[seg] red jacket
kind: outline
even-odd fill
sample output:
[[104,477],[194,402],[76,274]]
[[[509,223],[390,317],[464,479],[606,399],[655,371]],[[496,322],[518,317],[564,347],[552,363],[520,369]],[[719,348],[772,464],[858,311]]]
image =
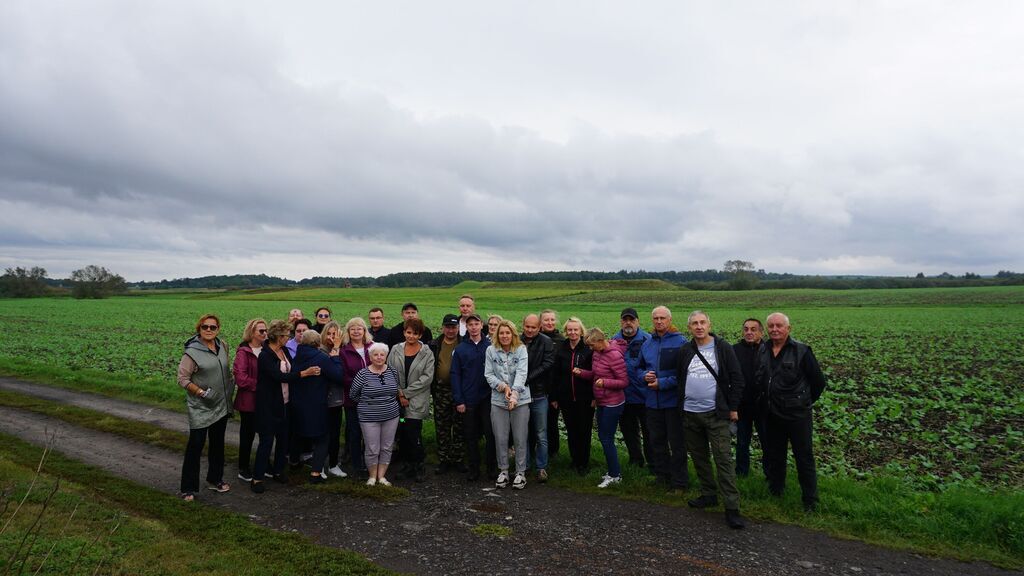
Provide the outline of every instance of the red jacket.
[[[621,340],[608,340],[608,347],[600,352],[593,350],[592,370],[583,377],[592,375],[594,386],[594,397],[598,406],[616,406],[625,402],[625,390],[629,383],[623,352],[625,341]],[[603,379],[603,386],[599,388],[596,384],[597,379]]]
[[258,367],[258,358],[248,344],[243,344],[238,347],[233,364],[233,371],[237,390],[233,406],[240,412],[255,412],[255,396]]

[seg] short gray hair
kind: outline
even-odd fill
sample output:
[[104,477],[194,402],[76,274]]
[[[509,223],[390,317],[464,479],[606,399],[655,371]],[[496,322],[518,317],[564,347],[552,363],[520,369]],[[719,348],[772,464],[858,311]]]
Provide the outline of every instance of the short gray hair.
[[368,351],[368,355],[373,353],[377,351],[382,351],[386,353],[390,350],[387,344],[380,342],[375,342],[369,347]]
[[789,317],[785,314],[780,312],[773,312],[766,317],[766,325],[773,316],[777,316],[781,317],[784,321],[785,326],[790,326],[790,321]]
[[703,311],[698,309],[690,313],[687,320],[687,324],[689,324],[693,321],[696,316],[704,316],[710,324],[710,317],[707,313]]
[[313,330],[308,330],[302,334],[301,339],[299,343],[303,345],[315,347],[319,347],[321,340],[321,335],[317,332]]
[[651,312],[652,316],[659,310],[664,310],[670,320],[672,318],[672,314],[669,308],[666,306],[661,305],[654,308]]

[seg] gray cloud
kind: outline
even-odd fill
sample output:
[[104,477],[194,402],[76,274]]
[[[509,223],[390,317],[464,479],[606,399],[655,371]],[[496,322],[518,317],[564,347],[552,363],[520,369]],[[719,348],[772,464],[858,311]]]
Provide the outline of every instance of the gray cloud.
[[[0,263],[44,266],[56,276],[95,261],[134,279],[256,271],[289,276],[381,274],[401,270],[669,269],[718,268],[725,259],[745,258],[769,270],[820,273],[927,273],[1024,269],[1016,228],[1024,217],[1020,98],[1024,84],[1004,15],[971,13],[968,33],[953,25],[959,15],[921,4],[922,11],[876,20],[886,7],[796,5],[792,13],[775,10],[757,25],[726,9],[675,5],[661,16],[653,4],[631,15],[532,6],[515,14],[458,13],[447,25],[434,8],[413,7],[401,18],[357,4],[277,13],[272,5],[212,9],[202,2],[139,6],[121,2],[59,6],[13,1],[0,9]],[[943,43],[950,33],[962,42],[955,51]]]

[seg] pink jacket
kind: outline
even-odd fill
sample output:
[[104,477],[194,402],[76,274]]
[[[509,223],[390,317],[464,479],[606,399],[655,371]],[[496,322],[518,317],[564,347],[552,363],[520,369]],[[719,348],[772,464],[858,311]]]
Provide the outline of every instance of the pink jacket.
[[598,406],[616,406],[625,402],[625,390],[629,383],[623,352],[625,345],[625,340],[607,340],[609,346],[603,352],[593,351],[592,373],[593,381],[603,379],[603,386],[599,387],[595,384],[593,389],[596,402]]
[[240,412],[255,412],[255,394],[257,379],[257,368],[258,358],[248,344],[241,344],[237,350],[233,365],[233,371],[237,390],[233,406]]

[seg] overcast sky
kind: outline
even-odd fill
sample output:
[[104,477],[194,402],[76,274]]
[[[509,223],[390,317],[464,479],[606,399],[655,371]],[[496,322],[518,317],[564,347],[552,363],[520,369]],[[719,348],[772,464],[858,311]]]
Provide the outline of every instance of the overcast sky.
[[1024,271],[1024,113],[1024,3],[1016,2],[565,2],[174,2],[6,0],[0,4],[0,266],[44,266],[55,278],[88,264],[103,265],[132,281],[215,274],[260,273],[289,277],[376,275],[413,270],[681,270],[719,268],[729,259],[745,259],[768,271],[831,274],[993,273],[1001,269]]

